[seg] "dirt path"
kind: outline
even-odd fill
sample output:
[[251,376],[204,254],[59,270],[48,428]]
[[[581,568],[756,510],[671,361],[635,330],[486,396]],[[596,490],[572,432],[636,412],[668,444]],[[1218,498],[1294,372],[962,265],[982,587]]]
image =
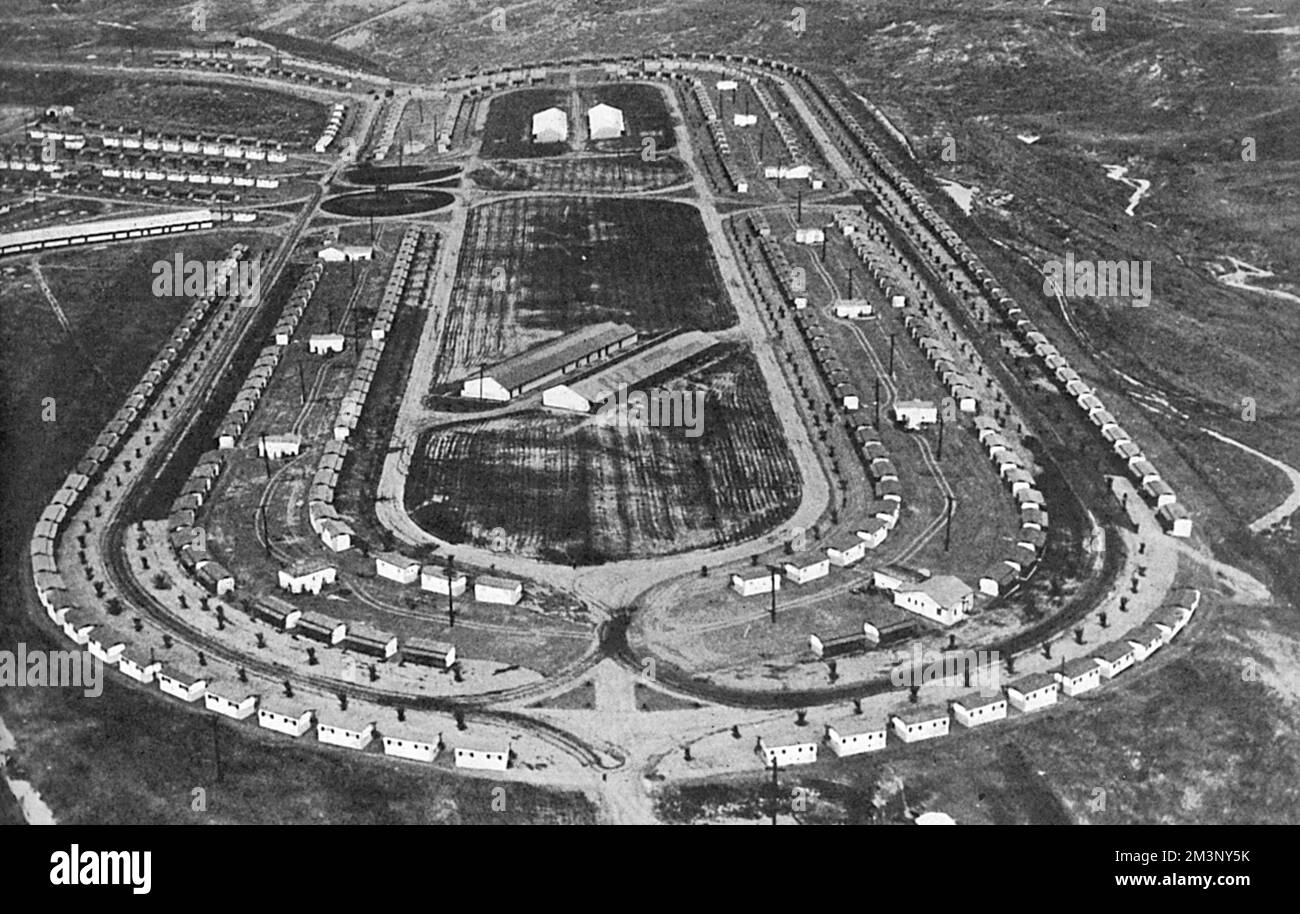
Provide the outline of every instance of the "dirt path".
[[1236,447],[1270,464],[1283,472],[1290,481],[1293,490],[1280,505],[1258,518],[1249,525],[1250,531],[1256,533],[1282,523],[1300,508],[1300,471],[1293,467],[1254,449],[1234,439],[1202,426],[1201,431],[1218,440]]

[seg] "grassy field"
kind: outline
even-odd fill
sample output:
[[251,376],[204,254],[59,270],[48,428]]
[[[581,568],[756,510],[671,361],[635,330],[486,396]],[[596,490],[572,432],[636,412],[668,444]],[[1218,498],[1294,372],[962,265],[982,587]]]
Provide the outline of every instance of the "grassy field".
[[443,384],[482,364],[497,361],[557,334],[602,321],[624,321],[645,333],[681,328],[715,330],[734,324],[735,312],[723,292],[710,244],[698,214],[686,205],[656,200],[530,197],[505,200],[471,209],[457,267],[449,324],[440,345],[435,384]]
[[534,143],[531,136],[532,116],[538,112],[553,107],[567,108],[567,95],[556,89],[525,89],[494,96],[490,99],[487,118],[484,126],[480,153],[483,158],[525,158],[560,155],[571,150],[566,142]]
[[755,361],[746,351],[736,351],[685,376],[685,388],[706,390],[702,435],[689,438],[681,428],[617,428],[582,418],[530,413],[433,429],[421,438],[406,489],[408,510],[422,527],[454,542],[488,543],[500,527],[509,551],[562,562],[588,564],[617,559],[679,552],[745,538],[782,521],[800,501],[799,472],[783,439]]
[[686,169],[678,159],[666,155],[647,162],[638,154],[590,157],[495,161],[473,171],[469,176],[478,186],[491,190],[508,191],[545,191],[571,193],[592,192],[636,192],[666,188],[688,180]]

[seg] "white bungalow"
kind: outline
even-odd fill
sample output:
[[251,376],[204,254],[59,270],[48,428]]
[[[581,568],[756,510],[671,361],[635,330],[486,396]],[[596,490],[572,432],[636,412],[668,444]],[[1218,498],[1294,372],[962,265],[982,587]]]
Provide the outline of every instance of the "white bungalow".
[[313,354],[341,353],[344,349],[345,337],[340,333],[317,333],[309,336],[309,352]]
[[805,584],[829,575],[830,559],[813,554],[806,554],[793,557],[784,564],[785,577],[793,583],[798,584]]
[[763,758],[765,767],[770,768],[774,766],[781,768],[793,765],[810,764],[816,761],[818,746],[816,739],[808,733],[807,729],[790,726],[774,733],[760,735],[757,740],[756,749]]
[[1064,664],[1062,668],[1054,673],[1054,677],[1061,687],[1062,692],[1068,696],[1075,696],[1095,688],[1101,684],[1101,669],[1092,658],[1077,658]]
[[916,430],[926,425],[936,424],[938,420],[938,408],[932,401],[920,400],[896,401],[893,407],[894,419],[908,430]]
[[295,594],[307,593],[318,594],[325,585],[333,584],[337,576],[337,568],[325,561],[316,559],[300,559],[287,568],[278,569],[278,581],[281,588]]
[[195,702],[204,697],[210,680],[207,674],[191,668],[185,664],[170,661],[155,675],[161,692],[188,702]]
[[318,253],[318,258],[324,262],[368,261],[373,259],[373,245],[332,245],[322,248]]
[[376,554],[375,561],[375,569],[378,576],[391,580],[403,585],[415,583],[420,574],[420,563],[401,554],[390,552]]
[[142,683],[150,683],[155,681],[158,673],[162,668],[162,663],[147,651],[133,646],[127,646],[118,658],[118,670],[129,678]]
[[781,578],[772,571],[762,568],[757,568],[731,574],[730,585],[733,590],[742,596],[746,597],[769,593],[781,590]]
[[238,690],[238,683],[232,683],[228,687],[224,684],[215,687],[209,686],[205,692],[204,699],[206,709],[238,720],[244,720],[256,713],[259,696],[255,694],[246,694]]
[[911,743],[948,735],[950,726],[950,715],[946,708],[911,708],[891,715],[890,720],[896,735],[905,742]]
[[839,567],[848,567],[865,558],[867,542],[855,535],[850,539],[846,537],[837,539],[826,548],[826,553],[830,562]]
[[314,611],[307,611],[301,615],[295,628],[297,632],[310,639],[324,643],[331,646],[342,643],[347,635],[347,624],[333,617]]
[[1132,666],[1136,661],[1134,647],[1127,642],[1121,640],[1102,646],[1093,654],[1091,659],[1098,667],[1103,677],[1110,679]]
[[510,605],[516,605],[522,600],[522,585],[520,581],[488,576],[476,577],[474,585],[474,598],[477,602]]
[[322,743],[362,751],[368,747],[375,735],[375,723],[371,721],[362,723],[354,720],[352,715],[347,712],[330,711],[318,714],[317,733],[318,740]]
[[1157,517],[1163,527],[1171,536],[1183,538],[1192,536],[1192,520],[1184,507],[1180,504],[1175,502],[1159,507],[1157,511]]
[[302,439],[299,435],[290,433],[261,435],[258,441],[258,456],[269,459],[278,459],[297,456],[300,452]]
[[440,739],[436,738],[430,740],[426,732],[403,722],[387,723],[381,728],[383,752],[387,755],[411,760],[431,763],[435,760],[439,752]]
[[887,726],[869,726],[861,716],[851,716],[825,725],[826,740],[837,757],[845,757],[884,749],[887,742]]
[[877,549],[885,540],[889,531],[888,523],[878,518],[874,517],[864,523],[860,529],[856,531],[856,535],[868,549]]
[[456,767],[460,768],[503,771],[507,770],[509,763],[509,749],[474,749],[463,747],[454,747],[454,762]]
[[1192,614],[1191,610],[1181,606],[1172,605],[1163,607],[1148,621],[1163,633],[1165,643],[1169,643],[1174,637],[1188,622]]
[[953,717],[964,727],[970,728],[994,721],[1006,719],[1008,708],[1007,699],[1001,695],[985,696],[977,693],[959,698],[951,702]]
[[443,595],[460,596],[465,592],[467,585],[467,578],[464,573],[450,570],[441,566],[433,565],[423,565],[420,571],[420,588],[424,590]]
[[1012,705],[1022,712],[1029,713],[1056,703],[1059,687],[1057,681],[1051,676],[1042,673],[1028,675],[1006,687],[1007,695]]
[[833,303],[834,315],[839,318],[856,319],[865,319],[872,317],[873,311],[871,304],[864,299],[838,299]]
[[1145,624],[1130,631],[1125,637],[1125,641],[1133,648],[1135,660],[1140,663],[1147,659],[1165,644],[1165,634],[1153,624]]
[[951,575],[938,575],[921,582],[902,584],[894,591],[893,602],[902,608],[944,625],[951,625],[964,620],[973,607],[974,591],[966,583]]
[[257,710],[258,726],[276,732],[296,738],[303,736],[311,729],[313,713],[311,709],[304,706],[301,700],[286,697],[282,694],[262,699]]
[[320,535],[324,545],[335,552],[345,551],[351,548],[351,541],[352,531],[350,526],[345,522],[335,519],[328,519],[322,522]]

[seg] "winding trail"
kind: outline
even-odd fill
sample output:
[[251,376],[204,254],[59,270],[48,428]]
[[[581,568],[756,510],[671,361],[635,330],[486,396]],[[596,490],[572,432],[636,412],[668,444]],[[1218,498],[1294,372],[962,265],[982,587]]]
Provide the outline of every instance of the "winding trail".
[[1239,441],[1202,426],[1201,431],[1220,441],[1236,447],[1270,464],[1283,472],[1290,481],[1292,490],[1288,497],[1278,506],[1255,520],[1249,526],[1251,533],[1257,533],[1282,523],[1300,508],[1300,471],[1293,467],[1250,447]]

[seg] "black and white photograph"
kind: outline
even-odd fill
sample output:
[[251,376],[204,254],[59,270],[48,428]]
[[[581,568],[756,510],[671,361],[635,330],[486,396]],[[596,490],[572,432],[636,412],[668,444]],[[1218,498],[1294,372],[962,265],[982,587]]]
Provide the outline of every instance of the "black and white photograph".
[[[1107,842],[1084,868],[1098,885],[1251,886],[1250,847],[1209,827],[1295,825],[1300,811],[1300,1],[1207,0],[553,0],[4,0],[0,24],[0,824],[57,826],[34,883],[149,887],[148,861],[89,826],[276,826],[248,840],[294,845],[301,825],[1096,826]],[[1022,831],[952,843],[1001,868]],[[1196,839],[1121,840],[1118,826],[1196,826]],[[165,851],[167,829],[148,828],[131,840]]]

